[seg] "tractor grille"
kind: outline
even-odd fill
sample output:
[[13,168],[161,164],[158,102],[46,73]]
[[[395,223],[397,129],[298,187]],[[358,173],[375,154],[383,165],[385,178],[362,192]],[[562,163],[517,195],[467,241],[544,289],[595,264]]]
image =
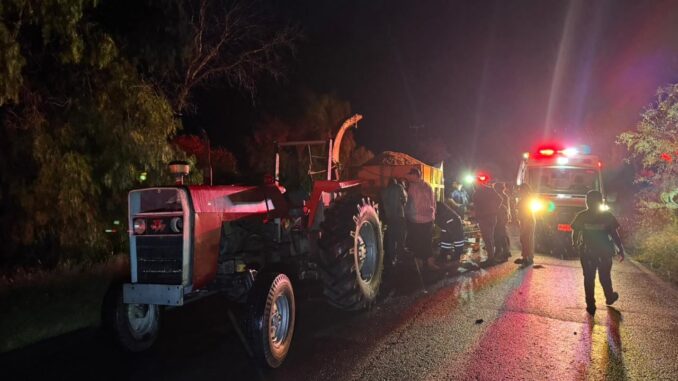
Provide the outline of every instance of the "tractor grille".
[[183,239],[181,235],[176,236],[137,236],[137,276],[138,283],[167,284],[175,284],[177,285],[182,283],[182,259]]

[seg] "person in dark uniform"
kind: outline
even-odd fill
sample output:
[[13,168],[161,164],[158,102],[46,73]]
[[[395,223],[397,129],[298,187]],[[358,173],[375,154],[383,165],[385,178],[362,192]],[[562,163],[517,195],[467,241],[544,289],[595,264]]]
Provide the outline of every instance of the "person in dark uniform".
[[531,190],[528,184],[524,183],[518,187],[518,194],[519,200],[516,206],[516,218],[519,226],[521,250],[521,258],[515,261],[515,263],[520,264],[522,269],[533,265],[534,261],[534,239],[536,223],[533,211],[531,209],[529,203],[530,202]]
[[407,202],[407,193],[402,185],[398,182],[396,178],[391,178],[387,187],[383,189],[381,197],[381,203],[384,209],[386,226],[387,226],[385,239],[386,243],[385,253],[388,265],[396,265],[399,256],[403,253],[406,234],[405,206]]
[[484,242],[487,253],[487,260],[485,263],[489,265],[503,262],[506,260],[495,255],[495,250],[494,237],[497,218],[502,201],[501,197],[497,193],[489,183],[489,177],[485,175],[479,175],[478,180],[479,186],[476,190],[473,196],[473,201],[475,209],[475,216],[479,226],[482,238]]
[[625,252],[618,231],[619,225],[615,217],[608,211],[603,210],[603,197],[599,191],[589,191],[586,196],[586,204],[587,208],[576,215],[571,225],[572,229],[572,242],[574,247],[578,249],[583,270],[584,279],[585,297],[587,305],[586,309],[589,314],[594,315],[596,309],[595,300],[595,282],[596,272],[598,272],[599,280],[604,292],[607,306],[613,304],[619,297],[618,293],[613,290],[611,275],[612,260],[616,245],[619,251],[620,263],[625,258]]
[[440,257],[449,259],[453,262],[459,262],[464,248],[465,240],[462,219],[457,212],[448,205],[439,201],[436,207],[436,215],[435,224],[441,229],[440,244]]
[[501,198],[502,202],[500,206],[495,227],[494,237],[495,245],[496,257],[501,260],[505,260],[511,256],[509,235],[508,234],[507,225],[510,219],[510,213],[509,198],[505,193],[506,187],[503,182],[494,183],[494,189]]

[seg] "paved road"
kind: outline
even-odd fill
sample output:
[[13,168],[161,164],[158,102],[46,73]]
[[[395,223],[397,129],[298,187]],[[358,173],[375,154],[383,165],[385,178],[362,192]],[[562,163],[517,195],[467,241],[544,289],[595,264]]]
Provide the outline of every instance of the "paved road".
[[381,302],[369,312],[358,314],[339,313],[313,298],[314,290],[301,289],[298,324],[292,351],[283,367],[274,371],[263,371],[253,367],[229,320],[229,306],[219,298],[206,299],[186,308],[168,313],[157,348],[140,356],[129,357],[116,350],[95,330],[87,330],[53,340],[7,355],[2,359],[3,379],[65,379],[266,380],[574,380],[583,379],[640,380],[678,380],[678,292],[631,263],[615,264],[612,279],[621,296],[614,309],[604,307],[602,291],[598,288],[598,312],[592,319],[584,310],[582,275],[578,262],[538,256],[535,268],[521,270],[509,262],[489,269],[429,282],[427,294],[422,293],[415,273],[406,273],[387,290]]

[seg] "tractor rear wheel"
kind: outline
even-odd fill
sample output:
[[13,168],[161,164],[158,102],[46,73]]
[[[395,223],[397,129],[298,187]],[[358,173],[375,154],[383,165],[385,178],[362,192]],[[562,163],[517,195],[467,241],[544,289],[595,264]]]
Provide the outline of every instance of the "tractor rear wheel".
[[319,241],[321,252],[322,266],[325,271],[323,278],[325,296],[330,304],[340,309],[347,310],[359,310],[367,307],[375,301],[381,284],[384,267],[383,232],[376,205],[367,199],[363,199],[358,195],[347,195],[338,199],[325,211],[325,218],[321,226],[321,235]]

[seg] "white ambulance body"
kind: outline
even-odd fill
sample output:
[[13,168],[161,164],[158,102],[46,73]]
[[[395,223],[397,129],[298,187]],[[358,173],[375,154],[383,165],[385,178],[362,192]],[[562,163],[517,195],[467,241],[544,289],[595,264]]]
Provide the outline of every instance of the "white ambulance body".
[[533,193],[533,199],[530,204],[537,220],[535,243],[537,252],[550,253],[562,256],[571,256],[575,254],[570,242],[571,229],[570,224],[576,214],[585,208],[585,196],[588,191],[597,190],[604,194],[604,190],[601,172],[602,164],[599,157],[590,154],[588,147],[572,148],[563,148],[555,146],[544,146],[531,153],[524,153],[520,166],[517,179],[517,185],[528,183]]

